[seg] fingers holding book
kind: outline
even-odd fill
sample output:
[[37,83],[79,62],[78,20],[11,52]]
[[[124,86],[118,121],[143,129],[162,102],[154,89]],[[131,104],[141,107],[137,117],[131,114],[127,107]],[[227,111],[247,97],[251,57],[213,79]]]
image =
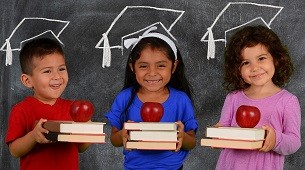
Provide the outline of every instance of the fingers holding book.
[[47,129],[43,128],[42,124],[48,120],[46,119],[40,119],[31,132],[33,139],[38,143],[42,143],[40,144],[47,143],[51,143],[51,141],[47,139],[46,139],[44,134],[46,134],[50,132]]

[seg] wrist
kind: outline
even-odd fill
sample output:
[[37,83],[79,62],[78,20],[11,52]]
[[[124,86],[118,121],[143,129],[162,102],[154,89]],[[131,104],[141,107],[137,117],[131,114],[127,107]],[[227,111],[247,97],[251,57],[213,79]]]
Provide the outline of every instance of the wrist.
[[37,142],[35,136],[34,130],[33,130],[29,132],[27,136],[28,136],[29,139],[27,140],[32,141],[32,143],[36,144]]

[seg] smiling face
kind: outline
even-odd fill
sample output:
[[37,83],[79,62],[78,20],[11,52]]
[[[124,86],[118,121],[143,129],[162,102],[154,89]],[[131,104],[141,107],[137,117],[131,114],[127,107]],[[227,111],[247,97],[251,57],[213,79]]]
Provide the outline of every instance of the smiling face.
[[157,48],[152,48],[148,46],[144,49],[143,49],[140,55],[140,57],[135,63],[133,68],[130,64],[131,69],[135,72],[137,82],[141,85],[140,91],[151,92],[163,92],[171,77],[171,75],[175,70],[177,63],[176,61],[173,66],[172,61],[168,58],[165,52],[160,50]]
[[34,66],[31,75],[23,74],[21,76],[21,80],[26,87],[32,88],[34,92],[33,96],[42,102],[46,104],[53,105],[56,101],[58,97],[60,97],[68,83],[68,74],[65,62],[64,56],[58,53],[53,53],[45,56],[41,58],[35,56],[32,61]]
[[241,54],[242,58],[242,62],[240,68],[241,75],[244,81],[249,84],[253,87],[262,87],[275,84],[272,81],[272,77],[274,76],[275,70],[274,61],[273,63],[273,58],[264,45],[258,44],[258,45],[251,47],[247,47],[243,49]]

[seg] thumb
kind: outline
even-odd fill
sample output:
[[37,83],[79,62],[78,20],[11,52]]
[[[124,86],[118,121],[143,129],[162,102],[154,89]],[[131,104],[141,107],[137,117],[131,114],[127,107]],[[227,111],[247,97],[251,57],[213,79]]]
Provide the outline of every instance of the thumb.
[[265,130],[266,130],[270,127],[268,125],[264,125],[261,127]]

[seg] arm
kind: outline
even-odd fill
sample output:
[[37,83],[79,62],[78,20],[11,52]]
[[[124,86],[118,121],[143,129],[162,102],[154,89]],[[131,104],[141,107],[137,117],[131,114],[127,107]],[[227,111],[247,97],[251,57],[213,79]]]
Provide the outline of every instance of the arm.
[[192,129],[191,131],[185,132],[184,131],[183,140],[182,146],[181,148],[186,150],[190,150],[194,148],[196,146],[196,142],[195,133]]
[[89,147],[90,147],[91,143],[82,143],[78,145],[78,152],[81,153],[85,152]]
[[42,143],[40,144],[46,143],[50,143],[50,141],[46,139],[43,133],[48,133],[48,130],[42,128],[42,123],[46,122],[48,120],[44,119],[40,119],[38,123],[36,124],[35,128],[24,136],[15,140],[10,143],[9,144],[9,149],[12,156],[17,157],[17,158],[25,155],[32,150],[36,143]]
[[261,149],[258,150],[264,152],[269,152],[271,150],[275,147],[276,137],[275,132],[273,128],[267,125],[261,127],[265,130],[266,130],[266,134],[267,134],[263,145]]
[[125,146],[126,142],[127,142],[128,136],[127,130],[123,128],[122,130],[118,130],[117,128],[113,127],[112,126],[110,139],[113,146],[118,147]]
[[282,126],[283,126],[280,130],[275,128],[276,143],[274,148],[272,150],[276,152],[283,155],[288,155],[294,153],[300,148],[301,144],[301,137],[300,133],[301,123],[301,112],[299,103],[297,98],[295,96],[286,101],[285,100],[284,111],[283,109]]
[[176,151],[179,151],[181,148],[185,150],[189,150],[193,149],[196,145],[195,133],[194,130],[191,130],[187,132],[184,132],[184,126],[182,122],[181,121],[177,121],[179,122],[176,122],[178,126],[178,136],[177,134],[178,143]]

